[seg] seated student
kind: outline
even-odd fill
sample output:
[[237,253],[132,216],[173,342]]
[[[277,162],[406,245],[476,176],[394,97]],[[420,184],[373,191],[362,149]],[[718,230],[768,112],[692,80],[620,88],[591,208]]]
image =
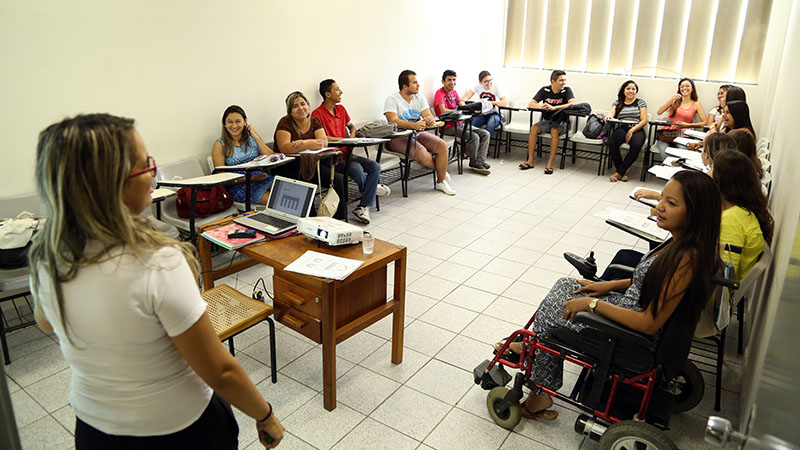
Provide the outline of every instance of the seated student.
[[534,167],[534,155],[538,134],[550,132],[551,138],[549,160],[544,170],[544,174],[552,174],[555,157],[558,147],[559,137],[562,132],[566,133],[570,124],[567,116],[555,116],[556,112],[575,102],[575,98],[571,88],[566,87],[566,73],[562,70],[554,70],[551,74],[550,85],[540,88],[529,103],[528,107],[532,107],[546,109],[542,114],[542,119],[531,127],[528,143],[528,156],[526,161],[519,165],[520,170],[527,170]]
[[[684,170],[675,174],[664,188],[664,198],[657,206],[658,226],[672,233],[672,237],[643,257],[635,269],[632,278],[599,282],[566,278],[559,279],[539,305],[532,328],[538,334],[563,326],[577,332],[586,326],[573,323],[576,313],[583,311],[590,311],[641,333],[652,335],[658,341],[662,327],[674,313],[688,318],[687,327],[694,328],[706,304],[711,279],[719,264],[719,238],[721,207],[719,191],[711,178],[697,171]],[[533,361],[532,380],[556,391],[562,386],[563,359],[537,350]],[[548,409],[553,405],[553,399],[541,392],[532,391],[523,404],[523,417],[550,420],[557,418],[557,412]],[[511,343],[510,350],[519,354],[519,343]]]
[[756,137],[751,121],[749,107],[746,102],[740,101],[726,102],[723,117],[723,122],[727,133],[733,130],[742,129],[749,133],[754,141],[755,143]]
[[[709,176],[713,176],[714,164],[715,158],[717,154],[723,151],[736,149],[735,142],[731,137],[724,133],[716,133],[706,139],[706,143],[701,152],[701,158],[705,166],[710,169],[705,173]],[[645,199],[662,200],[662,193],[649,189],[639,189],[634,195],[635,200]],[[651,215],[656,215],[652,210]]]
[[[272,408],[254,385],[241,365],[219,342],[197,285],[199,266],[192,246],[159,233],[141,213],[151,205],[152,180],[157,168],[132,120],[105,114],[81,115],[53,124],[40,133],[36,155],[36,176],[39,194],[49,214],[34,236],[29,255],[35,320],[41,329],[58,337],[62,354],[72,369],[69,402],[75,413],[75,449],[191,448],[237,449],[239,430],[230,403],[254,420],[260,442],[267,448],[278,446],[285,432]],[[267,433],[275,440],[266,444]]]
[[[212,159],[215,167],[242,164],[252,160],[260,155],[270,155],[274,153],[264,142],[260,136],[247,121],[247,117],[244,110],[236,105],[230,105],[224,112],[222,118],[222,129],[221,136],[214,144],[212,151]],[[259,204],[266,205],[273,177],[263,173],[255,172],[251,179],[251,204]],[[244,183],[225,186],[228,192],[235,202],[245,203],[246,187]]]
[[746,103],[746,94],[744,90],[737,86],[730,86],[725,93],[719,112],[719,119],[715,122],[713,127],[707,132],[707,136],[718,131],[724,132],[728,131],[725,126],[725,122],[723,119],[725,106],[729,100],[731,103],[742,102]]
[[755,167],[758,178],[762,180],[764,173],[761,161],[758,157],[756,145],[754,138],[746,128],[739,128],[726,133],[736,142],[736,148],[739,152],[744,154],[752,163]]
[[290,154],[296,153],[306,150],[318,150],[326,147],[328,142],[324,127],[319,119],[311,116],[309,102],[302,92],[296,91],[289,94],[285,101],[287,114],[280,119],[276,127],[273,138],[277,150],[283,153]]
[[494,107],[491,113],[478,116],[473,119],[473,126],[479,128],[485,125],[486,129],[489,133],[491,138],[495,129],[501,124],[502,120],[498,106],[507,106],[508,104],[506,97],[502,95],[499,87],[495,84],[492,76],[489,71],[484,70],[479,73],[479,84],[466,93],[463,99],[466,101],[471,99],[475,95],[481,100],[485,100],[491,103]]
[[722,84],[718,90],[717,97],[718,101],[718,105],[711,109],[708,113],[707,119],[705,125],[713,127],[722,119],[723,112],[725,104],[725,99],[727,91],[733,86],[729,84]]
[[[340,103],[343,92],[335,81],[331,79],[326,79],[319,84],[319,91],[323,99],[322,104],[312,112],[312,118],[316,118],[321,121],[329,142],[335,142],[342,138],[355,137],[356,130],[345,107]],[[376,161],[353,154],[350,158],[350,164],[348,177],[358,184],[361,200],[353,213],[360,222],[370,224],[369,208],[375,206],[375,195],[386,196],[391,193],[389,187],[378,183],[381,170],[381,166]],[[344,173],[346,164],[344,160],[336,165],[335,170],[340,173]],[[340,147],[343,153],[343,158],[347,157],[348,147]]]
[[405,137],[394,138],[387,145],[388,149],[394,152],[405,154],[408,140],[412,139],[413,145],[410,149],[410,157],[426,168],[435,169],[437,181],[434,188],[450,196],[457,194],[449,184],[450,177],[447,171],[448,161],[448,147],[444,141],[431,133],[424,131],[426,127],[435,123],[436,119],[431,113],[428,103],[424,96],[419,95],[419,83],[415,72],[408,70],[403,70],[398,77],[399,91],[387,96],[383,111],[388,123],[396,123],[400,128],[420,131],[415,138]]
[[[670,97],[663,105],[658,108],[657,114],[660,115],[669,110],[669,121],[673,122],[673,125],[661,129],[657,134],[656,146],[660,154],[662,161],[666,158],[665,150],[672,141],[677,137],[683,136],[682,129],[686,128],[703,127],[707,119],[702,106],[699,102],[695,86],[693,80],[686,78],[679,80],[677,93]],[[699,117],[699,121],[695,122],[695,116]]]
[[[645,133],[643,129],[647,123],[647,105],[644,100],[637,98],[638,86],[633,80],[628,80],[620,87],[617,99],[612,105],[611,109],[606,117],[606,120],[611,118],[629,121],[636,121],[636,125],[629,125],[621,124],[615,128],[608,140],[609,154],[617,171],[609,178],[612,182],[628,180],[627,171],[637,158],[645,141]],[[621,156],[620,147],[623,142],[629,144],[630,148],[624,160]]]
[[[489,165],[485,161],[490,140],[490,132],[473,126],[471,134],[466,137],[466,149],[469,154],[470,161],[469,166],[472,170],[484,175],[490,175]],[[443,87],[436,91],[434,99],[434,110],[437,116],[450,111],[456,110],[458,106],[464,104],[455,90],[456,82],[456,72],[451,70],[445,70],[442,76],[442,81]],[[461,122],[455,124],[451,123],[446,124],[444,133],[451,136],[461,136],[465,127]]]

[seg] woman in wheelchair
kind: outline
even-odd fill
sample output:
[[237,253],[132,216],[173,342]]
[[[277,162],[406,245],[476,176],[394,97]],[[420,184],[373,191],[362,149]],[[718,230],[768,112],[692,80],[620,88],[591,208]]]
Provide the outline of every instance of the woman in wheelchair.
[[[271,155],[275,153],[266,145],[261,137],[247,121],[246,113],[242,108],[236,105],[230,105],[224,112],[222,118],[222,129],[221,136],[214,144],[212,151],[212,159],[215,167],[229,165],[236,165],[248,162],[262,155]],[[266,205],[272,183],[272,176],[262,173],[254,173],[251,182],[251,188],[250,203]],[[235,202],[245,203],[246,187],[244,183],[225,186]]]
[[[637,266],[631,279],[596,282],[566,278],[559,279],[540,304],[532,324],[532,332],[539,334],[561,327],[566,327],[579,332],[585,325],[573,323],[576,314],[582,311],[589,311],[625,326],[635,331],[659,338],[661,329],[679,305],[693,322],[685,325],[693,329],[705,305],[712,276],[719,264],[718,246],[721,210],[720,193],[711,178],[699,171],[679,171],[666,185],[661,199],[656,207],[658,226],[672,233],[672,237],[643,257]],[[537,383],[555,391],[562,387],[563,358],[536,350],[530,378]],[[551,420],[557,416],[557,412],[548,410],[553,404],[552,398],[542,392],[532,391],[521,407],[523,417]],[[508,350],[519,352],[521,347],[518,343],[511,343]]]

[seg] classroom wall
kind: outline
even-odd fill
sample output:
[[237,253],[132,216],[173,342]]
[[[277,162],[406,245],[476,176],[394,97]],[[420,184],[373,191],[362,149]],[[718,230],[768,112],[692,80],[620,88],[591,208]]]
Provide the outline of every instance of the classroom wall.
[[[135,118],[149,150],[160,165],[188,157],[201,158],[202,165],[221,129],[221,114],[229,104],[238,104],[246,110],[251,123],[267,142],[272,140],[275,124],[285,112],[284,99],[293,90],[303,90],[315,107],[320,101],[317,84],[324,78],[335,77],[344,91],[344,102],[354,120],[378,118],[386,96],[397,89],[397,74],[406,67],[418,72],[423,92],[431,100],[446,67],[459,71],[463,88],[483,68],[485,27],[483,11],[502,0],[425,1],[409,0],[402,3],[362,0],[310,0],[291,2],[245,0],[233,3],[182,0],[90,1],[33,0],[0,3],[0,103],[4,163],[0,165],[0,196],[34,192],[35,145],[39,131],[53,122],[78,113],[106,112]],[[470,31],[455,35],[443,29],[444,22]]]

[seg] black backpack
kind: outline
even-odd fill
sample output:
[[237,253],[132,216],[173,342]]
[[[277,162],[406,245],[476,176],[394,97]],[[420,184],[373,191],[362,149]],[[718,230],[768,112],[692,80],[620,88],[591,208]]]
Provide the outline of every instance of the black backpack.
[[599,139],[603,133],[605,125],[604,116],[600,114],[590,114],[587,118],[585,127],[582,131],[584,136],[589,139]]

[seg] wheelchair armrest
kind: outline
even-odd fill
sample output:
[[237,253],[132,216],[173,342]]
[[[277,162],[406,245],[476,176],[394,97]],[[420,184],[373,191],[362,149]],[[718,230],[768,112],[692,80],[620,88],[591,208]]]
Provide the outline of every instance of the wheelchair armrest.
[[623,273],[630,275],[628,276],[632,276],[635,269],[635,267],[633,267],[621,264],[610,264],[607,269],[609,269]]
[[647,347],[653,347],[653,340],[648,336],[632,330],[620,324],[593,313],[583,311],[576,314],[575,322],[587,325],[592,328],[602,333],[620,338],[635,344]]

